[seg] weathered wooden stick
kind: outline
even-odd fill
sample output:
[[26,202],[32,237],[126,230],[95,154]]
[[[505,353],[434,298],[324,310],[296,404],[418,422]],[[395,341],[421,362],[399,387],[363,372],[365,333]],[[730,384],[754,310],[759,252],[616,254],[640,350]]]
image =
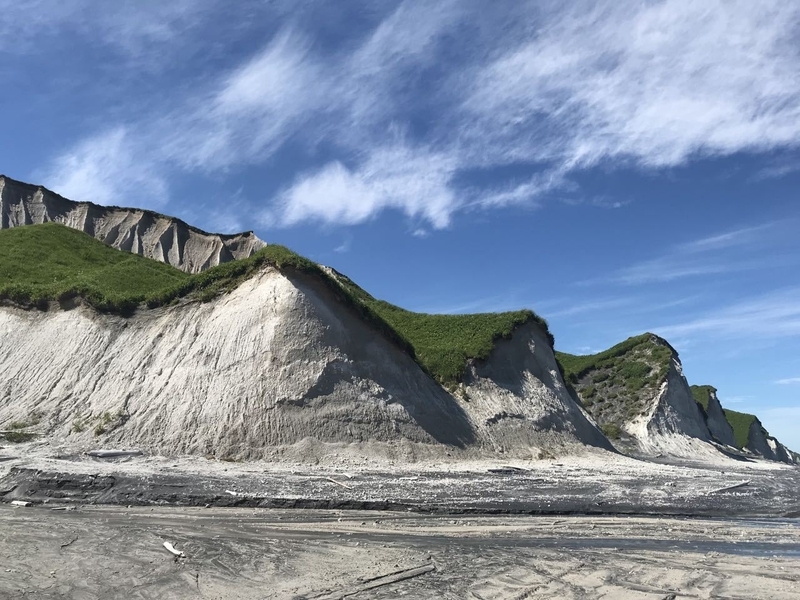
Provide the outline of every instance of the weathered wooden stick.
[[330,477],[326,477],[325,479],[346,489],[353,489],[348,485],[338,481]]
[[752,482],[749,480],[736,484],[717,489],[707,492],[707,495],[711,495],[711,494],[734,490],[748,485]]
[[359,586],[342,592],[335,592],[329,595],[317,597],[318,600],[344,600],[344,599],[366,591],[393,584],[419,576],[435,570],[436,568],[434,564],[428,564],[423,566],[402,570],[374,578]]
[[167,550],[177,558],[184,558],[185,554],[177,549],[169,542],[164,541],[163,545]]

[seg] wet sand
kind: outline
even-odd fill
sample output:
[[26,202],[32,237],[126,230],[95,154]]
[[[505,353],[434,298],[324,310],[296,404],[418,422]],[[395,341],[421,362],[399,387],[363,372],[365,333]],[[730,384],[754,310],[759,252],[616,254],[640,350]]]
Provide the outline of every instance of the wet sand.
[[[800,469],[775,463],[721,459],[717,462],[661,464],[601,453],[525,462],[362,464],[350,460],[315,466],[261,462],[231,463],[187,457],[129,456],[109,460],[55,452],[47,446],[21,445],[0,453],[0,598],[139,599],[434,599],[519,600],[527,598],[576,599],[800,599]],[[186,555],[176,558],[163,545],[166,541]]]
[[[70,510],[54,510],[46,505],[23,507],[0,505],[0,598],[264,599],[269,598],[425,598],[479,599],[566,598],[665,599],[669,598],[774,599],[800,598],[800,523],[789,519],[765,521],[623,517],[435,516],[393,512],[151,507],[75,507]],[[166,540],[186,555],[177,559],[163,547]]]

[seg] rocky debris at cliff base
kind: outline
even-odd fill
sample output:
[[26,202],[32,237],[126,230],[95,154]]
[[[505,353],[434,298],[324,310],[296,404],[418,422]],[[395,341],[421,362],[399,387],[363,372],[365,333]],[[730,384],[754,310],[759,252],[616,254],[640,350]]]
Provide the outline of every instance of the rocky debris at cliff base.
[[[762,460],[742,462],[721,458],[715,463],[653,463],[601,452],[536,461],[431,461],[408,464],[377,460],[363,462],[362,456],[341,454],[337,460],[319,465],[259,461],[235,463],[191,457],[140,457],[113,463],[85,458],[57,459],[41,445],[23,456],[0,464],[0,493],[4,501],[18,500],[55,505],[78,505],[88,503],[130,505],[228,506],[402,510],[429,512],[568,514],[658,514],[724,516],[782,516],[800,513],[800,468]],[[720,492],[746,480],[749,484]]]

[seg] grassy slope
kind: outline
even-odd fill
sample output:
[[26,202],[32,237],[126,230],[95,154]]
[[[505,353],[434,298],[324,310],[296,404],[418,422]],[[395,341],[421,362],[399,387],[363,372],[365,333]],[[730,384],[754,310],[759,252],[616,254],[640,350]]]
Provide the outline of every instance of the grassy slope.
[[667,374],[672,351],[669,347],[654,342],[652,334],[643,334],[629,339],[597,354],[580,356],[557,352],[556,356],[563,370],[565,379],[576,391],[582,403],[608,436],[614,438],[619,437],[623,424],[646,412],[658,386]]
[[[583,377],[592,371],[604,368],[622,367],[622,375],[626,383],[632,387],[636,387],[645,380],[642,370],[632,365],[622,366],[621,358],[643,344],[650,344],[651,334],[647,333],[639,336],[632,337],[600,353],[589,355],[573,355],[561,352],[556,352],[556,357],[564,372],[565,379],[575,384]],[[671,356],[671,351],[666,346],[659,346],[651,350],[656,352],[659,360],[668,360]]]
[[248,259],[225,263],[196,275],[190,275],[165,264],[111,248],[85,234],[57,224],[47,224],[0,230],[0,298],[28,305],[79,296],[100,310],[125,313],[143,302],[150,307],[163,306],[185,296],[206,300],[233,289],[267,264],[316,277],[339,299],[359,312],[365,319],[406,350],[434,377],[443,384],[453,385],[462,379],[467,360],[487,358],[498,338],[508,337],[518,325],[531,320],[538,322],[549,335],[546,323],[530,311],[473,315],[430,315],[410,312],[374,298],[344,276],[337,274],[334,279],[316,264],[279,245],[269,245]]
[[742,448],[747,444],[749,436],[750,427],[756,419],[755,415],[740,412],[727,409],[723,409],[727,420],[733,429],[735,441],[738,447]]
[[500,313],[491,313],[460,315],[449,315],[414,313],[374,298],[344,275],[334,273],[340,284],[362,303],[369,307],[411,343],[421,364],[443,384],[454,384],[462,379],[468,359],[487,359],[497,340],[509,337],[518,326],[531,321],[538,323],[546,333],[552,346],[553,339],[544,320],[528,310]]
[[710,399],[710,392],[716,392],[716,388],[706,385],[701,386],[693,385],[691,387],[692,394],[696,402],[707,412]]
[[[733,429],[736,445],[740,448],[744,447],[748,442],[749,430],[751,425],[756,419],[755,415],[744,413],[723,408],[727,420]],[[706,412],[708,409],[709,397],[712,390],[716,392],[716,389],[711,386],[706,385],[700,386],[693,385],[691,388],[694,399],[702,406]]]
[[35,304],[48,300],[59,300],[81,295],[100,309],[122,308],[185,282],[190,276],[170,266],[129,253],[113,249],[83,233],[58,224],[45,224],[36,226],[13,228],[0,231],[0,297],[28,304]]

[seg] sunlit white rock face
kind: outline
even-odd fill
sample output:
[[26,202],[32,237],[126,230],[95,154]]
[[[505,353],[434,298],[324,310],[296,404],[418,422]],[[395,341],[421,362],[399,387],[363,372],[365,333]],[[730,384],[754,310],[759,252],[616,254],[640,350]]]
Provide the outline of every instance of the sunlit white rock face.
[[659,454],[689,457],[706,454],[710,455],[717,454],[710,445],[711,435],[699,406],[695,402],[688,383],[683,374],[682,366],[677,354],[673,354],[667,374],[649,405],[649,410],[643,415],[627,424],[624,429],[638,442],[641,450],[648,454]]
[[183,221],[146,210],[101,206],[86,202],[72,202],[44,188],[19,182],[0,175],[0,228],[55,222],[80,230],[113,247],[128,251],[170,264],[187,272],[196,273],[225,262],[248,257],[266,244],[251,232],[228,235],[207,233],[190,226]]
[[[733,451],[736,445],[733,429],[728,421],[714,389],[709,389],[709,405],[705,415],[693,397],[690,386],[684,376],[680,360],[676,353],[672,356],[668,373],[651,403],[649,412],[626,425],[626,432],[634,438],[641,451],[650,455],[662,455],[698,459],[719,457],[713,442],[727,446]],[[797,456],[778,441],[767,434],[757,418],[750,427],[748,441],[743,450],[747,453],[770,460],[792,463],[798,462]]]
[[330,446],[404,459],[427,456],[487,456],[503,451],[504,456],[536,457],[540,451],[559,453],[588,445],[609,447],[603,436],[566,393],[545,333],[532,325],[520,329],[487,360],[473,367],[463,394],[451,394],[422,370],[412,357],[373,328],[315,277],[285,274],[268,267],[228,294],[209,302],[189,301],[170,307],[141,310],[127,318],[101,314],[83,305],[66,311],[58,308],[43,312],[0,305],[0,427],[12,422],[38,423],[34,428],[57,442],[78,447],[134,447],[171,455],[183,453],[263,459],[289,452],[297,459],[312,460]]

